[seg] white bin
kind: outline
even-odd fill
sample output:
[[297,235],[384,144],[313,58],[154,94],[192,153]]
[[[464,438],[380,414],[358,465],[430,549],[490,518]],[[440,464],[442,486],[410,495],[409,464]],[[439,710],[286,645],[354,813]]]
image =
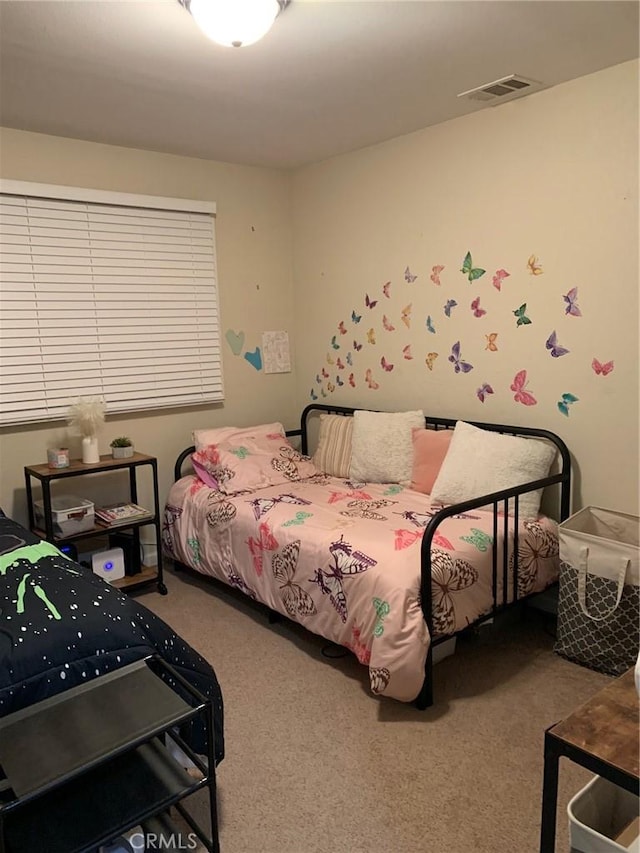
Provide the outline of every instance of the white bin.
[[639,798],[626,790],[599,776],[595,777],[573,797],[567,806],[571,849],[571,853],[627,853],[640,850],[638,838],[631,841],[630,846],[623,846],[614,840],[639,813]]
[[[51,498],[51,512],[54,534],[58,536],[67,536],[90,530],[94,527],[94,502],[72,495],[59,495]],[[44,506],[43,499],[34,501],[35,518],[36,526],[45,531]]]

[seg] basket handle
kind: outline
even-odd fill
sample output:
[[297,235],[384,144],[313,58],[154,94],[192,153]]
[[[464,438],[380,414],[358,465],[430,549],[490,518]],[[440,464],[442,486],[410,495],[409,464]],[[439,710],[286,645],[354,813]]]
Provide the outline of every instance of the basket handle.
[[588,571],[588,563],[589,549],[586,547],[580,549],[580,558],[578,570],[578,598],[580,606],[584,614],[593,621],[602,622],[610,618],[617,609],[620,603],[623,592],[624,584],[627,571],[630,565],[630,560],[621,559],[618,573],[617,584],[617,594],[615,603],[606,613],[600,616],[593,615],[587,610],[586,593],[586,583]]

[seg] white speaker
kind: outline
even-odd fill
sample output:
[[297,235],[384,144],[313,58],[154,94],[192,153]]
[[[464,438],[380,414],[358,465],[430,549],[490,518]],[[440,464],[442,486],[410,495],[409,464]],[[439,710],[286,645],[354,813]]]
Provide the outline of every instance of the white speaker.
[[125,576],[125,572],[124,553],[122,548],[118,547],[112,549],[95,552],[91,557],[92,571],[109,583]]

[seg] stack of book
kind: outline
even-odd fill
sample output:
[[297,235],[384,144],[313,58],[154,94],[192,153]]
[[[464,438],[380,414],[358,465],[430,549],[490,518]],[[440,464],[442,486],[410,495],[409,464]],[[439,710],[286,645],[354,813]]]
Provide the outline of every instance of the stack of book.
[[153,518],[153,513],[149,510],[134,503],[130,502],[121,502],[95,508],[95,519],[96,523],[107,527],[115,527],[139,522],[144,520]]

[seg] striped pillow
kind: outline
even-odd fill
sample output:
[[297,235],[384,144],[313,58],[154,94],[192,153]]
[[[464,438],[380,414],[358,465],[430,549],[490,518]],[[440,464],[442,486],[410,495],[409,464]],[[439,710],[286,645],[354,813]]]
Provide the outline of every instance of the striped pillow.
[[313,458],[313,462],[320,471],[332,476],[348,479],[351,460],[351,452],[353,425],[353,418],[349,416],[320,414],[320,424],[318,446]]

